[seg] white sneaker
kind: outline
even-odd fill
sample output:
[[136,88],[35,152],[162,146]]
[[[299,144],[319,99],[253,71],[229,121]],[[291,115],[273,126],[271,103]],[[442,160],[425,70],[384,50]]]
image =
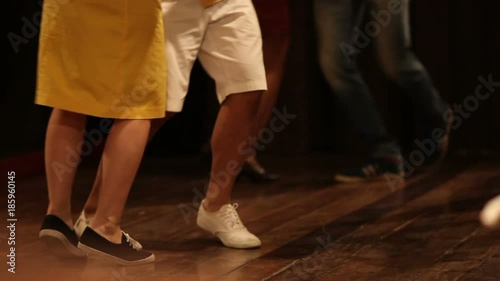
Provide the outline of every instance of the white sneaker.
[[500,227],[500,195],[490,200],[484,207],[480,215],[481,222],[486,226],[491,228]]
[[215,212],[207,212],[203,206],[204,199],[200,206],[197,219],[197,225],[201,228],[209,232],[218,237],[226,247],[242,249],[261,247],[261,242],[258,237],[249,232],[243,224],[236,211],[238,204],[227,204],[221,207],[219,211]]
[[[92,220],[92,218],[88,218],[85,216],[85,212],[83,209],[82,211],[74,226],[75,232],[79,240],[87,227],[88,226],[89,226]],[[141,244],[137,241],[132,238],[126,233],[122,231],[122,232],[129,240],[129,244],[130,242],[133,246],[135,248],[138,250],[142,250],[143,248]]]

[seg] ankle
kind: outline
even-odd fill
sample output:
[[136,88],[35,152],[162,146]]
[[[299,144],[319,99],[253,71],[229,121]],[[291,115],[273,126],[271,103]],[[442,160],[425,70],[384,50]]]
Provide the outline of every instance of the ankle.
[[223,205],[230,204],[230,200],[216,201],[208,199],[204,199],[202,203],[203,208],[208,212],[216,212],[220,210]]
[[97,233],[111,242],[118,244],[121,243],[122,232],[120,226],[120,224],[108,219],[98,219],[96,216],[92,221],[89,226]]

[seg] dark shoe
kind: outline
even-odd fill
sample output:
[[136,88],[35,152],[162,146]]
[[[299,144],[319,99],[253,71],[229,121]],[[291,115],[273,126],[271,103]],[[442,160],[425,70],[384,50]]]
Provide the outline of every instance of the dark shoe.
[[434,152],[426,157],[422,165],[425,169],[436,165],[442,162],[446,155],[449,147],[449,138],[451,130],[451,126],[453,121],[453,111],[450,109],[448,109],[449,113],[449,117],[446,123],[442,126],[446,133],[438,140],[434,140],[431,135],[427,138],[432,140],[432,142],[436,144]]
[[359,167],[344,170],[337,173],[334,177],[335,181],[345,183],[356,183],[368,181],[381,180],[385,180],[386,176],[395,177],[404,177],[403,164],[402,157],[393,157],[389,158],[380,158],[372,159]]
[[110,262],[122,265],[139,265],[154,262],[155,258],[154,254],[140,250],[132,243],[130,237],[122,233],[122,240],[121,244],[116,244],[111,242],[97,233],[89,227],[87,227],[81,236],[78,248],[84,251],[89,255],[92,255],[101,258]]
[[85,253],[77,247],[78,243],[78,239],[75,232],[68,227],[65,222],[58,217],[54,215],[47,215],[43,221],[39,235],[40,240],[44,243],[53,254],[60,257],[69,258],[82,258],[87,257]]
[[268,183],[273,182],[279,179],[279,175],[275,174],[271,174],[266,171],[259,163],[253,163],[251,164],[247,162],[246,161],[238,177],[241,178],[246,178],[250,179],[253,183]]

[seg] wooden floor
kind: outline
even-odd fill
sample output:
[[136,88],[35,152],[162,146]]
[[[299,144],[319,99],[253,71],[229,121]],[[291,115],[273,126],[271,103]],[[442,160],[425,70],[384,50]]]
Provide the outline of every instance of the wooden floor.
[[[405,185],[392,187],[383,182],[351,185],[335,184],[331,176],[339,166],[350,161],[325,155],[313,155],[306,159],[269,159],[273,168],[282,174],[283,179],[274,185],[253,185],[247,182],[239,182],[233,200],[239,203],[239,212],[247,227],[262,239],[263,247],[255,250],[235,250],[224,248],[211,236],[197,229],[195,222],[197,204],[208,174],[199,168],[195,158],[146,160],[131,194],[124,218],[124,229],[156,255],[157,262],[146,266],[120,267],[101,263],[92,259],[82,262],[60,260],[48,254],[37,238],[40,223],[47,205],[44,176],[17,180],[16,275],[7,272],[5,250],[5,226],[1,236],[2,264],[1,280],[121,281],[206,280],[234,281],[269,280],[326,280],[330,281],[359,280],[401,281],[500,280],[500,233],[482,228],[478,221],[478,213],[486,201],[500,193],[500,157],[451,157],[440,169],[427,174],[421,173],[407,179]],[[81,208],[93,180],[95,166],[83,166],[77,180],[74,193],[75,218]],[[5,223],[5,211],[0,218]]]

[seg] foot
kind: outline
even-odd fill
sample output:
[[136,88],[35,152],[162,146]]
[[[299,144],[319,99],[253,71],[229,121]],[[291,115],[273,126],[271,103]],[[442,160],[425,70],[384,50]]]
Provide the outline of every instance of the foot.
[[[444,126],[441,126],[445,133],[440,139],[435,141],[436,148],[434,152],[426,157],[422,165],[424,167],[429,167],[434,166],[442,162],[446,155],[448,151],[449,145],[449,138],[451,130],[453,119],[453,112],[449,107],[449,119],[445,122]],[[430,136],[428,138],[434,141],[434,137]]]
[[483,209],[480,215],[481,222],[486,226],[492,228],[496,228],[500,227],[500,195],[499,195],[488,202]]
[[237,204],[227,204],[223,206],[216,212],[209,212],[204,208],[204,199],[200,206],[196,224],[201,228],[211,233],[220,239],[223,244],[228,247],[241,249],[256,248],[261,246],[261,241],[254,235],[248,231],[241,221],[237,212],[236,213]]
[[251,180],[252,182],[257,183],[268,183],[273,182],[279,179],[279,175],[275,174],[268,173],[257,161],[252,161],[254,162],[245,162],[241,171],[239,175],[240,178],[245,177]]
[[82,258],[86,257],[86,253],[77,248],[78,242],[78,238],[74,230],[70,229],[67,224],[58,217],[54,215],[47,215],[43,221],[39,235],[40,240],[43,242],[54,255],[65,258]]
[[[92,219],[87,217],[84,210],[83,210],[80,215],[74,226],[77,237],[80,238],[87,227],[90,226]],[[131,243],[133,244],[136,249],[142,250],[143,248],[141,244],[139,242],[132,238],[127,233],[123,232],[122,233],[129,238]]]
[[122,233],[122,240],[120,244],[112,243],[89,227],[87,227],[83,233],[78,244],[78,248],[90,255],[100,258],[119,265],[139,265],[154,262],[155,258],[154,254],[136,248],[128,235]]
[[370,160],[366,163],[358,167],[353,168],[344,170],[337,173],[334,177],[335,181],[345,183],[356,183],[368,181],[385,180],[386,176],[397,177],[404,177],[403,164],[401,157],[389,157],[387,158],[375,158]]

